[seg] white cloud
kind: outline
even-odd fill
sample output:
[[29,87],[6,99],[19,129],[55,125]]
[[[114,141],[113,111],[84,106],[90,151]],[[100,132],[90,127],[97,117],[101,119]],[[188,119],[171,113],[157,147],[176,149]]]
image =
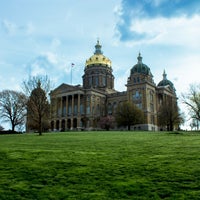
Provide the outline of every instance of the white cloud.
[[35,29],[35,28],[32,22],[28,22],[27,24],[20,25],[7,19],[2,20],[2,24],[1,22],[3,28],[7,35],[8,34],[9,36],[22,35],[30,35],[34,33]]
[[173,66],[175,67],[170,68],[169,73],[170,75],[171,73],[171,78],[173,79],[177,77],[177,81],[174,82],[177,90],[177,93],[180,94],[184,92],[188,91],[189,85],[196,82],[199,82],[200,67],[199,69],[200,58],[198,54],[194,55],[190,54],[192,55],[184,56],[183,55],[181,59],[179,56],[179,59],[175,60],[174,61]]
[[58,48],[61,44],[61,41],[57,38],[53,38],[53,39],[51,43],[51,48],[54,49]]
[[16,33],[17,25],[16,27],[16,23],[15,25],[14,23],[9,21],[9,20],[6,19],[2,21],[2,25],[4,29],[7,34],[12,35]]
[[133,20],[131,25],[130,30],[138,33],[139,34],[144,34],[148,36],[149,37],[144,37],[142,40],[130,42],[131,41],[127,42],[132,45],[135,45],[136,43],[155,44],[177,45],[193,47],[199,47],[200,45],[200,16],[196,15],[193,17],[189,18],[183,17],[185,16],[174,18],[157,18],[149,19],[137,20]]
[[34,23],[29,22],[26,27],[25,30],[26,28],[26,33],[29,35],[34,33],[35,29],[34,25],[32,24]]
[[33,63],[31,67],[31,76],[34,76],[47,74],[46,70],[36,63]]
[[58,62],[58,57],[55,53],[51,52],[47,52],[43,53],[43,56],[47,58],[48,62],[52,63],[53,64],[57,64]]

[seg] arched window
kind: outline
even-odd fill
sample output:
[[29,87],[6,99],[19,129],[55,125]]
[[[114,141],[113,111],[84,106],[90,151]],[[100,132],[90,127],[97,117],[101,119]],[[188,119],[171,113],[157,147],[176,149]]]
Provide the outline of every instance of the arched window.
[[116,112],[117,104],[115,101],[113,104],[113,112],[115,113]]
[[83,104],[80,104],[80,114],[84,114]]
[[86,110],[86,114],[90,114],[90,105],[88,105]]
[[141,93],[140,95],[139,91],[136,90],[134,94],[133,95],[133,100],[140,100],[141,98]]
[[100,115],[100,108],[99,104],[97,104],[96,109],[96,114],[99,115]]
[[112,106],[110,102],[108,105],[108,114],[111,115],[112,115]]
[[56,130],[59,130],[60,126],[59,128],[59,123],[60,123],[58,119],[56,122]]
[[98,76],[96,77],[95,78],[95,86],[98,86],[99,84],[99,80]]
[[106,86],[106,77],[104,75],[102,78],[102,82],[103,86]]

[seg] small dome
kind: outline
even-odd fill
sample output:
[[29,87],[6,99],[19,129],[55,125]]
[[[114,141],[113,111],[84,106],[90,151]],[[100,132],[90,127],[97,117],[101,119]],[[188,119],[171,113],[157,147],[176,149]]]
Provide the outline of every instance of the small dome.
[[175,90],[173,83],[169,80],[167,78],[167,74],[166,74],[164,69],[163,76],[163,80],[158,83],[158,87],[162,87],[169,86],[174,92]]
[[137,58],[138,59],[138,63],[136,65],[135,64],[131,70],[131,74],[138,73],[146,75],[148,75],[152,76],[150,69],[147,65],[142,63],[142,58],[140,52]]
[[103,55],[103,52],[101,50],[101,45],[99,44],[99,40],[97,40],[97,44],[95,46],[95,51],[93,56],[92,56],[87,60],[86,61],[85,66],[88,67],[98,64],[100,64],[111,68],[111,63],[110,59],[109,59]]

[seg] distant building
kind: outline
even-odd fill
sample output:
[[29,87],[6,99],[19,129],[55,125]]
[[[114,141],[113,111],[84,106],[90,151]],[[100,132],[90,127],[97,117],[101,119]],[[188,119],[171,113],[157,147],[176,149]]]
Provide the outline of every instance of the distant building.
[[112,115],[114,116],[116,108],[120,103],[127,101],[132,102],[140,108],[144,112],[145,118],[145,123],[133,126],[132,129],[137,130],[159,130],[164,127],[158,127],[158,121],[157,117],[158,110],[163,101],[168,101],[168,100],[176,102],[177,100],[175,89],[172,82],[168,80],[164,70],[163,79],[157,85],[154,83],[153,76],[149,67],[142,62],[142,57],[140,53],[137,58],[138,62],[130,70],[130,75],[128,78],[126,86],[128,90],[121,92],[119,92],[114,89],[114,78],[111,60],[103,55],[99,41],[96,42],[94,55],[86,60],[84,72],[83,77],[82,75],[83,82],[82,86],[78,85],[75,86],[63,83],[50,93],[51,103],[51,130],[58,130],[87,129],[95,129],[99,127],[98,122],[101,117],[108,115]]

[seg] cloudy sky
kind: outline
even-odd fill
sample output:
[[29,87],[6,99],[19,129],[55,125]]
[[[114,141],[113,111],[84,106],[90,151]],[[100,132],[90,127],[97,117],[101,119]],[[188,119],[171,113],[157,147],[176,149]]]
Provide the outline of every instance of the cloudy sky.
[[21,90],[21,84],[23,80],[28,78],[29,75],[48,75],[55,87],[62,83],[71,83],[71,63],[75,64],[73,71],[73,84],[82,84],[82,76],[84,72],[85,61],[93,54],[97,38],[99,38],[105,56],[111,59],[115,81],[115,89],[122,91],[126,89],[125,85],[131,69],[137,62],[138,53],[141,52],[143,58],[143,62],[149,66],[153,75],[156,84],[162,80],[163,69],[167,74],[167,78],[173,82],[177,92],[177,96],[188,91],[189,84],[199,82],[200,66],[200,0],[90,0],[8,0],[0,2],[0,91],[4,89],[10,89]]

